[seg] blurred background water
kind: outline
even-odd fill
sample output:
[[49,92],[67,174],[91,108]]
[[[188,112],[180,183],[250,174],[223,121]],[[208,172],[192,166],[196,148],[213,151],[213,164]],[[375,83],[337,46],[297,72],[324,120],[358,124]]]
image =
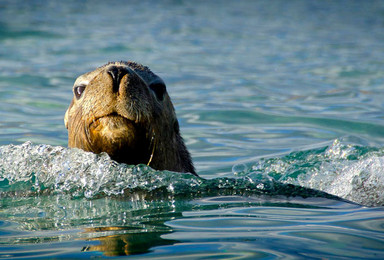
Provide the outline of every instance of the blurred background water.
[[[0,144],[2,148],[2,186],[9,186],[12,177],[3,177],[12,172],[3,161],[12,160],[9,144],[19,145],[29,140],[36,145],[67,146],[67,132],[63,123],[64,114],[72,98],[72,85],[76,77],[109,61],[132,60],[148,66],[165,81],[177,113],[182,133],[200,176],[210,179],[268,173],[277,180],[323,190],[365,205],[383,206],[383,159],[384,41],[384,1],[95,1],[0,1]],[[194,199],[135,200],[104,198],[74,198],[64,194],[56,194],[51,196],[1,197],[0,228],[0,254],[4,257],[89,257],[135,253],[143,257],[151,257],[232,258],[338,257],[377,258],[384,255],[383,211],[381,207],[368,208],[329,199],[308,200],[252,196],[217,196]],[[36,176],[28,175],[27,182],[32,182]],[[340,190],[352,190],[347,197]],[[305,177],[298,177],[298,171],[304,171]],[[149,170],[150,178],[156,173]]]

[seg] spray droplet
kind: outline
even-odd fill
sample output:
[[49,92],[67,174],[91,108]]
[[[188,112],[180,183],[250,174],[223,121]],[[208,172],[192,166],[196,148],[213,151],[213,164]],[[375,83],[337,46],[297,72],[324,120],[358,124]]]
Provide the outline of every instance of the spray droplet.
[[235,164],[232,168],[232,173],[237,176],[243,176],[247,174],[248,168],[245,164]]

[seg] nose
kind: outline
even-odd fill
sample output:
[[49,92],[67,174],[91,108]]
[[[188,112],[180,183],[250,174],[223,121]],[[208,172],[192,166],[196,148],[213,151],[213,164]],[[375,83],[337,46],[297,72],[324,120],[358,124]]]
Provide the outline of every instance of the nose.
[[119,90],[120,83],[123,76],[129,73],[128,69],[127,69],[123,67],[115,66],[110,66],[112,67],[108,68],[107,72],[111,77],[113,81],[113,90],[114,92],[118,92]]

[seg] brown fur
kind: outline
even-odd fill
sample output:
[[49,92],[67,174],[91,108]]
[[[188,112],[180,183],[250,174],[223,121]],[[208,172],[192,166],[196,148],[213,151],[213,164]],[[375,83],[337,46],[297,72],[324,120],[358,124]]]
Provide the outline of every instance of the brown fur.
[[65,116],[65,124],[68,130],[68,147],[74,147],[95,153],[106,152],[116,161],[129,164],[148,164],[155,169],[195,173],[190,155],[179,132],[179,127],[174,108],[166,90],[163,81],[146,67],[133,62],[111,62],[79,77],[74,84],[74,93],[79,89],[83,89],[81,96],[75,94]]

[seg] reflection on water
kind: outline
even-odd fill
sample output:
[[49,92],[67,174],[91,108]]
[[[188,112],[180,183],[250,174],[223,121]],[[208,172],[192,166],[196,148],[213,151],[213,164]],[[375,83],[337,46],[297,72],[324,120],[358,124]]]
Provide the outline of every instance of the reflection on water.
[[[163,239],[160,237],[165,233],[156,231],[157,232],[147,232],[145,233],[116,235],[99,237],[90,239],[91,240],[97,241],[101,244],[85,247],[81,251],[95,251],[104,252],[104,256],[118,256],[140,254],[151,252],[150,251],[151,248],[159,246],[172,245],[178,241]],[[106,228],[101,228],[105,231],[115,231],[119,228],[108,227]],[[100,228],[95,230],[88,230],[94,232],[100,232]]]

